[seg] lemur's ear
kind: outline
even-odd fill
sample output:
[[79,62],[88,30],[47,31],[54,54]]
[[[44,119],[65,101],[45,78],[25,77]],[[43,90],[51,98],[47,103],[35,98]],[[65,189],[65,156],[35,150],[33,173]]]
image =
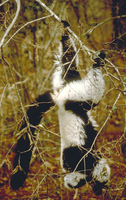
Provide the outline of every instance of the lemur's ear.
[[69,27],[70,27],[69,23],[67,21],[63,20],[61,21],[64,26],[64,28]]

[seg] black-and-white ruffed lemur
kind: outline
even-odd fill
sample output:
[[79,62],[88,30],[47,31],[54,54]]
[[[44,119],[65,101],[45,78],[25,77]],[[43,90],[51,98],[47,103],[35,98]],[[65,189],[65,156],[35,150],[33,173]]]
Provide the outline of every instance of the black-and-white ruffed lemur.
[[[97,124],[91,115],[91,109],[99,103],[102,98],[104,93],[105,83],[103,77],[102,72],[100,68],[104,65],[105,54],[102,52],[94,59],[94,63],[85,77],[81,79],[78,69],[78,56],[76,47],[67,28],[69,25],[66,21],[62,21],[64,28],[64,32],[59,46],[60,54],[54,64],[55,64],[56,68],[53,74],[52,79],[53,93],[52,91],[48,91],[41,95],[36,99],[34,104],[27,109],[27,114],[30,125],[30,130],[34,137],[35,126],[39,124],[42,118],[44,113],[57,103],[58,107],[58,115],[60,128],[61,140],[61,156],[60,161],[63,172],[65,172],[64,180],[64,184],[66,188],[76,188],[80,187],[86,183],[86,182],[93,183],[93,188],[94,192],[98,195],[102,193],[102,189],[107,182],[110,178],[110,168],[105,158],[103,158],[99,155],[95,155],[92,150],[88,153],[92,145],[97,133],[96,128]],[[17,189],[22,186],[26,178],[29,169],[29,165],[32,153],[32,147],[29,135],[26,121],[24,120],[20,128],[20,130],[26,129],[25,137],[21,136],[17,143],[15,150],[16,154],[13,165],[14,168],[13,173],[11,180],[11,186],[13,189]]]

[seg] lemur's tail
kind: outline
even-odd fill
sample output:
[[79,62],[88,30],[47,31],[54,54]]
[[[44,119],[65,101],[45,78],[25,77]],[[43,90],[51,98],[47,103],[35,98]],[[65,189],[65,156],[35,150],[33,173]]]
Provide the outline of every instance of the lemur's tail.
[[52,99],[49,91],[38,97],[34,103],[34,104],[31,105],[27,111],[27,115],[29,124],[29,129],[25,120],[23,121],[21,126],[19,130],[20,132],[22,129],[23,133],[22,136],[20,138],[17,143],[15,150],[16,155],[14,159],[13,166],[14,170],[12,175],[10,184],[11,184],[12,189],[16,190],[23,185],[24,182],[27,176],[28,171],[29,169],[29,165],[31,158],[33,146],[33,140],[35,139],[34,134],[36,127],[40,122],[42,118],[44,113],[52,106],[54,105],[54,103]]

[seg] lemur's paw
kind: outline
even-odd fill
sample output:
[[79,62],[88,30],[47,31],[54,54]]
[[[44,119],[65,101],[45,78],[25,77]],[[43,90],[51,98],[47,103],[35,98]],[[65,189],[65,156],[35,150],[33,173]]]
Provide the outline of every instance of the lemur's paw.
[[106,160],[107,159],[102,158],[96,163],[96,167],[95,165],[92,175],[92,179],[90,185],[92,186],[93,190],[96,195],[100,195],[102,194],[102,190],[103,188],[107,188],[107,186],[110,180],[110,168]]
[[86,176],[84,174],[77,172],[73,172],[68,174],[64,177],[64,186],[69,189],[74,188],[78,188],[84,185],[85,185],[86,181]]
[[102,195],[102,190],[104,187],[105,183],[101,183],[96,181],[93,187],[93,192],[97,195]]
[[106,160],[107,159],[101,158],[98,162],[94,168],[92,176],[93,176],[93,179],[101,183],[104,183],[110,180],[110,175],[111,171],[110,173],[110,168]]
[[70,26],[68,22],[64,20],[61,20],[61,21],[64,26],[64,28],[69,27]]
[[105,64],[104,58],[105,60],[106,54],[103,52],[96,52],[96,53],[93,58],[93,59],[95,63],[94,62],[93,67],[95,67],[104,66]]

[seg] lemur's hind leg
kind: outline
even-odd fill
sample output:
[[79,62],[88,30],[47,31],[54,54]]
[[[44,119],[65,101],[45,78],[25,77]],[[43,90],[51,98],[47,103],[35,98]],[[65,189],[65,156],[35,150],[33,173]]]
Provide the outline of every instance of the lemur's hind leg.
[[[19,130],[20,131],[24,129],[25,134],[24,132],[23,134],[18,141],[15,150],[16,156],[15,156],[13,164],[13,168],[14,168],[10,184],[11,184],[12,189],[16,190],[23,185],[24,182],[27,176],[28,171],[29,169],[29,165],[31,158],[33,146],[32,136],[34,139],[35,126],[37,126],[40,122],[42,118],[44,113],[52,106],[54,105],[50,92],[48,91],[38,97],[34,103],[34,104],[31,105],[27,111],[28,120],[30,125],[29,129],[27,128],[27,124],[25,120],[23,122]],[[30,134],[31,134],[31,136],[30,138]],[[30,130],[30,132],[32,133],[29,133]]]

